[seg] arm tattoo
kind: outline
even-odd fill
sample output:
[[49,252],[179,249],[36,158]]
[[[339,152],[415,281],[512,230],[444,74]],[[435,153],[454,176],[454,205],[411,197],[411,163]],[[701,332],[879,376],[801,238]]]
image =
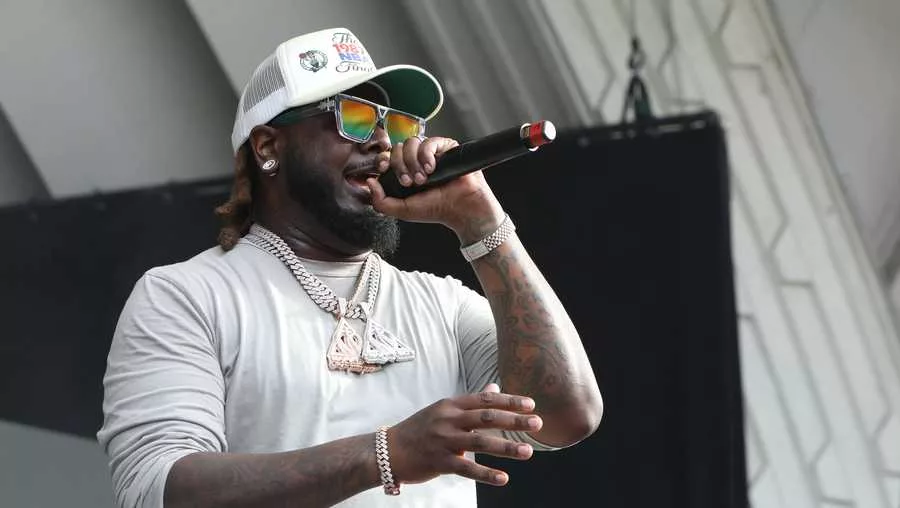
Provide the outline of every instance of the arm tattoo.
[[569,387],[575,380],[566,342],[573,339],[580,342],[556,296],[521,247],[505,244],[483,258],[479,268],[479,276],[497,322],[500,375],[507,392],[532,396],[543,411],[552,411],[570,403],[566,396],[570,393]]

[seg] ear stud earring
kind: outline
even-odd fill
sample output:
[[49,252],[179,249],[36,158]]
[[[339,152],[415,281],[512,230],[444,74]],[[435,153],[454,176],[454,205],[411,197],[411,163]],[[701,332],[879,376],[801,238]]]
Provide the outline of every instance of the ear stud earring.
[[274,176],[277,171],[278,162],[274,159],[270,159],[265,161],[261,168],[264,173],[270,176]]

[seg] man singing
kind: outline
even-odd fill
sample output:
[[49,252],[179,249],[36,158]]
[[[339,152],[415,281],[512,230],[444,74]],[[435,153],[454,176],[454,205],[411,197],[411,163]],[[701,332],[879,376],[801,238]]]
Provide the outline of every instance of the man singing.
[[[117,504],[122,507],[197,507],[340,506],[475,507],[477,481],[500,487],[510,480],[504,472],[475,463],[476,452],[525,461],[535,451],[571,446],[595,432],[602,414],[602,400],[589,360],[568,314],[516,236],[514,226],[479,171],[405,199],[386,197],[376,177],[393,169],[404,186],[425,184],[441,154],[458,144],[452,139],[424,136],[425,125],[440,109],[444,96],[434,76],[417,67],[401,65],[377,69],[361,42],[347,29],[336,28],[303,35],[284,42],[253,73],[240,98],[232,138],[237,169],[231,199],[216,211],[224,222],[217,246],[181,263],[150,269],[137,283],[121,314],[110,349],[105,379],[104,422],[97,437],[109,456]],[[399,270],[384,260],[397,247],[398,220],[439,223],[455,232],[487,299],[452,278]]]

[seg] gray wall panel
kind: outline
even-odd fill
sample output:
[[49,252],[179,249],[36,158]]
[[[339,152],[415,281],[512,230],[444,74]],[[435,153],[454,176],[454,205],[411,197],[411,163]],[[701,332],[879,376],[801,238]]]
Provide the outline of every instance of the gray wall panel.
[[35,199],[42,199],[48,196],[47,190],[39,174],[29,158],[8,121],[1,106],[0,109],[0,206],[13,205]]
[[44,508],[57,507],[80,508],[105,508],[113,506],[113,497],[106,456],[95,441],[66,435],[0,420],[0,506],[12,508]]
[[16,1],[5,6],[0,22],[0,97],[11,123],[54,198],[99,191],[109,191],[228,174],[232,168],[229,139],[236,98],[185,3],[179,1],[123,2],[112,0],[47,0],[38,2]]

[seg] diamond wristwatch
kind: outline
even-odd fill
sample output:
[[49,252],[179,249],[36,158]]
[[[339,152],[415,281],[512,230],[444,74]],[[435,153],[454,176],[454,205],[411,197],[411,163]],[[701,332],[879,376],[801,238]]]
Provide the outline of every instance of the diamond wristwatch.
[[508,213],[498,228],[492,233],[481,240],[470,245],[461,247],[461,252],[464,258],[470,262],[474,261],[486,255],[505,242],[515,231],[515,226],[510,218]]

